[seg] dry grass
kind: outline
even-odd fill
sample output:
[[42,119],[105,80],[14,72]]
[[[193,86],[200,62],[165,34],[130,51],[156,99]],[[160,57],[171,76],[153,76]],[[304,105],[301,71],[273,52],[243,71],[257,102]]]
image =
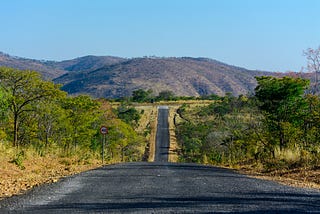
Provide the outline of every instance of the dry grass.
[[100,160],[90,160],[90,164],[79,161],[76,157],[70,158],[62,158],[54,155],[50,156],[42,157],[38,156],[34,151],[30,149],[25,151],[25,156],[23,160],[23,168],[19,167],[15,164],[10,161],[15,157],[16,153],[14,148],[5,145],[1,142],[0,149],[1,154],[0,163],[0,199],[25,192],[25,191],[30,189],[41,184],[48,183],[56,182],[62,177],[68,176],[100,166]]
[[150,127],[151,131],[149,141],[149,155],[148,160],[149,162],[153,162],[155,158],[155,148],[157,128],[158,112],[157,107],[153,107],[153,110],[151,115],[150,116]]
[[143,109],[143,113],[141,118],[139,121],[139,125],[136,130],[137,132],[142,133],[149,129],[151,131],[146,136],[149,146],[149,152],[148,161],[150,162],[154,161],[155,149],[155,145],[157,126],[157,116],[158,112],[157,110],[157,106],[149,104],[139,104],[141,105],[136,104],[135,107],[138,111],[142,111]]
[[178,149],[179,149],[175,133],[175,126],[174,121],[178,116],[178,114],[176,112],[179,107],[180,106],[171,106],[169,109],[169,130],[170,142],[169,155],[168,160],[169,158],[169,162],[177,162],[178,160]]
[[236,170],[241,173],[246,174],[250,176],[255,178],[269,180],[277,182],[286,185],[303,188],[313,188],[320,189],[320,167],[306,168],[299,168],[288,170],[275,170],[271,172],[264,172],[251,166],[242,166]]
[[142,105],[138,106],[134,106],[136,107],[134,108],[140,112],[143,111],[143,113],[140,118],[138,126],[135,130],[139,133],[143,133],[145,131],[149,124],[153,113],[156,108],[154,106],[150,105]]
[[215,101],[211,100],[180,100],[178,101],[162,101],[155,103],[158,105],[167,105],[171,107],[174,106],[181,106],[182,104],[193,105],[199,106],[211,104],[211,103]]
[[177,152],[178,148],[177,141],[175,135],[175,129],[174,118],[178,116],[176,112],[176,110],[182,105],[178,103],[180,102],[161,102],[156,104],[159,104],[157,105],[147,104],[135,104],[135,108],[140,111],[144,109],[144,113],[141,118],[139,123],[139,127],[137,129],[138,133],[145,129],[149,124],[150,128],[150,134],[151,135],[147,136],[149,141],[149,155],[148,159],[149,163],[154,161],[157,126],[157,122],[158,112],[157,106],[160,105],[166,105],[170,104],[169,111],[169,133],[170,139],[169,158],[168,156],[169,162],[177,162],[178,160],[178,156]]

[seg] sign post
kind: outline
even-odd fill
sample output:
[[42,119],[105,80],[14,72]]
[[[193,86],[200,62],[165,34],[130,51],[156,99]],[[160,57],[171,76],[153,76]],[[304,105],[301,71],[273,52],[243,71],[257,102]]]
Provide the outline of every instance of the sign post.
[[103,136],[102,141],[102,166],[104,163],[104,150],[106,149],[104,149],[106,142],[106,136],[108,132],[108,130],[106,126],[101,126],[100,131],[100,132]]

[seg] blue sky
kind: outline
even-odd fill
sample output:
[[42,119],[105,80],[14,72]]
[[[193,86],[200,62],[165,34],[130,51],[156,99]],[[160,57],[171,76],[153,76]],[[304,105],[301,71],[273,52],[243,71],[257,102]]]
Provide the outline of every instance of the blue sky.
[[307,48],[317,48],[320,44],[320,0],[315,0],[2,0],[0,10],[1,29],[0,38],[0,50],[11,55],[37,59],[56,60],[63,60],[88,55],[108,55],[124,57],[161,56],[177,56],[206,57],[218,60],[229,64],[252,69],[275,71],[300,71],[302,66],[306,67],[306,60],[302,53]]

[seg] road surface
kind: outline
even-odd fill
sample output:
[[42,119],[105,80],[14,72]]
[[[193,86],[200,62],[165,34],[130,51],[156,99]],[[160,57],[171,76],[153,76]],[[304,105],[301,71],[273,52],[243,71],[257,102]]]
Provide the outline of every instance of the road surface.
[[252,178],[234,172],[230,170],[219,168],[193,164],[179,164],[155,162],[153,163],[128,163],[108,166],[82,173],[78,175],[63,179],[59,182],[37,188],[27,194],[0,201],[0,213],[110,213],[199,213],[222,212],[265,213],[300,213],[307,212],[320,213],[320,191],[294,188],[280,185],[270,181],[265,181]]
[[169,129],[168,116],[169,110],[167,106],[159,106],[158,109],[158,116],[156,140],[155,160],[155,162],[168,162],[169,146]]
[[0,213],[105,213],[232,213],[236,212],[247,213],[320,213],[320,191],[289,187],[272,182],[251,178],[227,169],[194,164],[179,164],[166,162],[168,154],[167,149],[169,140],[164,138],[160,132],[167,133],[167,122],[164,118],[168,111],[164,108],[159,108],[159,119],[159,127],[157,153],[155,162],[151,163],[142,162],[118,164],[103,167],[63,179],[59,182],[38,187],[24,195],[17,196],[0,201]]

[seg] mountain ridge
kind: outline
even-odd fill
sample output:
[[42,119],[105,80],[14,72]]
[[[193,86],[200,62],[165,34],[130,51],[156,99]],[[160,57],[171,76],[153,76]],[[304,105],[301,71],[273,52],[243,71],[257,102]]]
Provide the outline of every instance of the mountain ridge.
[[169,90],[180,96],[198,96],[210,94],[224,95],[229,92],[236,95],[252,93],[256,85],[255,76],[268,75],[276,75],[276,73],[254,70],[250,70],[221,62],[213,59],[202,57],[151,57],[125,58],[110,56],[97,56],[89,55],[69,60],[57,61],[50,61],[30,59],[15,57],[0,52],[0,66],[5,66],[25,70],[35,70],[42,74],[45,79],[52,80],[56,83],[63,84],[62,89],[66,91],[70,94],[87,94],[94,97],[98,97],[113,98],[131,96],[132,91],[139,89],[152,89],[155,94],[165,90]]
[[236,95],[245,94],[253,90],[256,85],[254,76],[270,75],[270,72],[252,71],[242,68],[234,66],[230,66],[224,63],[215,60],[204,58],[178,57],[162,58],[145,58],[135,58],[88,72],[70,72],[56,79],[55,82],[63,84],[63,89],[72,94],[80,94],[84,91],[89,94],[95,97],[121,97],[130,96],[133,91],[139,89],[151,89],[156,93],[166,90],[173,91],[176,95],[183,96],[200,96],[214,93],[218,95],[223,95],[228,92]]

